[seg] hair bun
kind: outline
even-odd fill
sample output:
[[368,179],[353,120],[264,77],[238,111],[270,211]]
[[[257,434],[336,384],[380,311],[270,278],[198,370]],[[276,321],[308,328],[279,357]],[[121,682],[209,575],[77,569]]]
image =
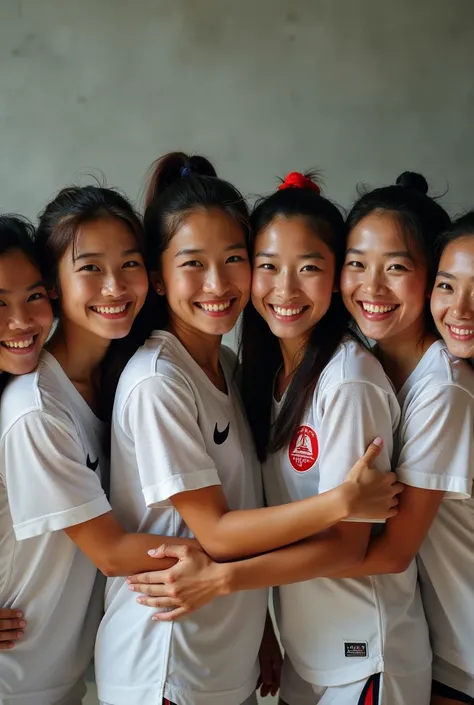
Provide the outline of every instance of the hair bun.
[[415,172],[406,171],[399,176],[396,181],[396,185],[400,185],[400,186],[426,194],[428,193],[428,183],[424,176],[420,174]]
[[298,172],[290,172],[285,178],[282,184],[278,188],[278,190],[283,190],[289,188],[305,188],[310,189],[314,191],[318,194],[320,194],[320,187],[310,177]]
[[145,195],[145,207],[148,207],[154,199],[158,197],[168,188],[176,182],[193,174],[200,176],[205,176],[216,177],[217,175],[213,165],[205,157],[197,155],[189,155],[183,152],[171,152],[161,157],[152,164],[150,170],[148,184]]

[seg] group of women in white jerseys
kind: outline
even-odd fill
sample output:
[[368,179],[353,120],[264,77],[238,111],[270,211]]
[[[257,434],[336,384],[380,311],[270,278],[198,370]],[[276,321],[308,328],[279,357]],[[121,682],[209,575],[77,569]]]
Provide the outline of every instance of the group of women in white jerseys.
[[[35,229],[19,216],[0,216],[0,684],[0,705],[80,705],[85,692],[84,674],[93,657],[101,705],[255,705],[257,692],[279,694],[282,705],[445,705],[474,702],[474,498],[474,242],[474,212],[452,222],[419,175],[405,172],[394,185],[368,191],[354,204],[346,219],[310,176],[291,172],[272,194],[258,201],[250,214],[243,196],[202,157],[171,153],[156,161],[150,174],[143,221],[118,191],[95,186],[65,188],[46,206]],[[239,361],[221,342],[243,313]],[[284,655],[283,662],[267,606],[270,586]]]

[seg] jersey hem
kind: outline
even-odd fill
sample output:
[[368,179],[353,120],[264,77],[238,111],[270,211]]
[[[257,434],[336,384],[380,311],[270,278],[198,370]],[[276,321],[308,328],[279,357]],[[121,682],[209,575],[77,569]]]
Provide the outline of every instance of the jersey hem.
[[297,662],[291,656],[291,661],[297,673],[305,680],[315,685],[329,687],[345,685],[368,678],[372,675],[384,672],[385,668],[384,661],[379,658],[370,660],[358,665],[350,667],[347,665],[342,668],[336,669],[329,671],[324,671],[308,668]]
[[397,468],[396,473],[399,481],[410,486],[422,489],[443,491],[449,493],[447,499],[469,499],[471,496],[472,482],[465,478],[459,478],[447,477],[443,475],[435,475],[431,473],[420,472],[401,468]]
[[148,508],[152,508],[167,500],[171,497],[182,492],[198,490],[211,486],[222,485],[216,469],[207,469],[192,473],[170,477],[157,484],[143,488],[143,495]]
[[111,511],[110,505],[104,493],[103,495],[81,506],[77,507],[53,514],[35,518],[13,526],[16,538],[19,541],[41,535],[47,533],[65,529],[72,526],[88,521]]

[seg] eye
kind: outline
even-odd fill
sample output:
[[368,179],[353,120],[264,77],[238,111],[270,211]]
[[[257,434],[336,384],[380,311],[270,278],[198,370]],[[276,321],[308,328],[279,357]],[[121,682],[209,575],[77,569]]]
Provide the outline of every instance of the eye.
[[259,267],[256,268],[270,271],[274,271],[276,270],[275,266],[271,263],[263,263],[257,266]]
[[0,300],[0,307],[6,307],[6,303]]
[[304,272],[321,272],[322,270],[316,265],[305,265],[302,269],[301,271]]
[[197,260],[192,260],[186,262],[179,266],[183,267],[187,267],[196,268],[204,266],[202,264],[202,263]]
[[436,288],[445,291],[453,291],[453,289],[451,285],[449,283],[445,282],[439,282],[441,283],[437,284]]
[[357,268],[363,268],[363,264],[361,262],[357,261],[348,261],[345,266],[349,266]]
[[246,258],[245,258],[240,255],[231,255],[226,261],[226,263],[230,263],[241,262],[246,261]]
[[142,263],[137,261],[135,261],[131,260],[133,261],[128,261],[122,265],[122,268],[134,268],[142,266]]
[[92,272],[96,272],[100,271],[97,265],[91,264],[87,264],[89,265],[85,265],[78,270],[79,271]]
[[44,299],[45,298],[47,298],[45,293],[41,292],[36,292],[32,294],[31,294],[27,301],[30,302],[32,302]]
[[388,269],[388,271],[408,271],[408,270],[404,265],[398,264],[392,264]]

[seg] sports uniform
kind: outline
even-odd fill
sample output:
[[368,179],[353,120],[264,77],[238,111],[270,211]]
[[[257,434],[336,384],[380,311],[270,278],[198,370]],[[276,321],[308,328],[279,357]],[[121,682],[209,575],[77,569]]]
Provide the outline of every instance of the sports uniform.
[[[231,509],[257,508],[262,505],[260,467],[253,450],[252,440],[234,380],[235,356],[226,348],[222,349],[221,364],[227,383],[228,395],[216,388],[174,335],[157,330],[135,354],[123,372],[117,390],[113,415],[111,469],[111,505],[127,530],[182,537],[192,535],[169,499],[177,493],[221,484]],[[266,590],[242,592],[219,598],[188,617],[174,623],[151,622],[151,611],[139,605],[122,578],[114,578],[107,581],[105,615],[99,630],[96,647],[96,674],[100,701],[117,705],[141,705],[145,702],[161,702],[162,697],[180,705],[241,705],[255,690],[258,674],[257,659],[265,621],[268,595]]]
[[[408,701],[423,705],[429,703],[431,651],[417,581],[416,566],[414,562],[403,574],[349,579],[318,579],[279,587],[276,608],[277,618],[286,654],[298,674],[312,684],[321,705],[356,705],[359,701],[381,705],[405,705]],[[399,422],[399,408],[394,391],[381,366],[373,356],[355,341],[347,339],[339,348],[320,376],[311,402],[289,447],[270,456],[263,469],[265,493],[270,506],[286,503],[324,492],[340,484],[374,437],[381,436],[385,443],[375,465],[385,471],[390,467],[394,433]],[[291,691],[284,682],[282,690],[291,705]],[[282,402],[274,401],[274,414],[278,414]]]
[[436,341],[427,351],[398,394],[402,415],[398,439],[399,455],[397,472],[401,481],[413,486],[446,492],[440,508],[420,551],[418,560],[423,602],[429,626],[433,651],[433,679],[474,697],[474,660],[472,652],[472,638],[474,634],[474,616],[472,605],[474,594],[474,500],[472,496],[474,472],[474,372],[465,362],[452,356],[443,341]]
[[22,608],[29,627],[11,651],[0,651],[0,705],[78,705],[85,691],[82,676],[92,657],[94,641],[102,610],[104,583],[97,575],[96,568],[62,530],[111,511],[101,486],[100,476],[107,468],[102,447],[103,426],[74,387],[54,357],[43,350],[36,372],[12,379],[3,394],[0,409],[0,603],[11,608]]

